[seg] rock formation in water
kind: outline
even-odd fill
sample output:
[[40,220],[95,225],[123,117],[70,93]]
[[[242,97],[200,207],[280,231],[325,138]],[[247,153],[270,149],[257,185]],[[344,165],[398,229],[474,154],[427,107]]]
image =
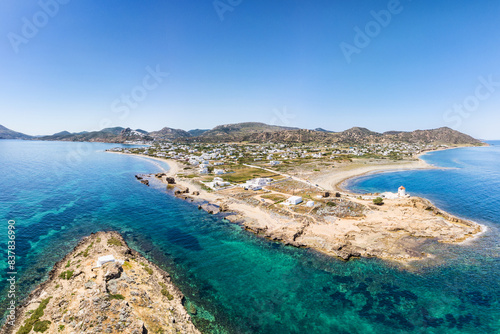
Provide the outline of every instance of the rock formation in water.
[[[130,333],[138,334],[149,333],[199,333],[183,305],[183,295],[171,282],[170,275],[127,246],[121,235],[116,232],[99,232],[82,239],[75,249],[54,266],[47,281],[38,286],[16,310],[17,318],[14,326],[5,323],[0,333],[4,334],[17,333],[24,334],[37,332],[54,333]],[[99,258],[101,262],[110,261],[98,266]]]

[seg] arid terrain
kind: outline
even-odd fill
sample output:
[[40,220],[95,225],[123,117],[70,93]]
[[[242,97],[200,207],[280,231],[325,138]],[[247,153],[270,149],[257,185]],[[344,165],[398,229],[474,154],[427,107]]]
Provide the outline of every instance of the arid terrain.
[[[201,202],[200,207],[211,213],[225,212],[227,220],[241,224],[247,229],[267,238],[280,241],[298,247],[310,247],[323,253],[347,260],[352,257],[374,257],[404,263],[425,258],[432,255],[423,253],[420,247],[425,240],[432,239],[445,243],[458,243],[470,238],[481,231],[482,227],[478,224],[455,217],[437,208],[430,201],[416,197],[408,197],[383,200],[383,205],[376,205],[372,202],[379,194],[367,194],[362,196],[344,191],[338,191],[338,185],[348,178],[374,171],[419,168],[435,168],[420,160],[398,162],[393,164],[381,164],[377,162],[373,164],[347,163],[326,173],[310,172],[304,167],[286,172],[309,179],[287,178],[285,174],[279,175],[279,180],[257,191],[245,190],[241,187],[233,186],[218,190],[207,189],[197,178],[184,178],[184,165],[174,160],[167,160],[171,168],[168,172],[143,176],[153,181],[160,180],[179,197],[187,200]],[[305,200],[298,205],[286,205],[285,200],[293,195],[300,195]],[[306,201],[314,201],[314,207],[305,206]]]
[[[82,239],[75,249],[55,265],[48,280],[36,288],[16,311],[17,315],[15,327],[6,323],[0,333],[31,333],[35,332],[56,333],[130,333],[136,334],[151,333],[199,333],[192,323],[189,315],[183,305],[183,295],[172,283],[168,274],[127,246],[121,235],[116,232],[100,232]],[[108,262],[96,268],[98,257],[113,255],[115,262]]]

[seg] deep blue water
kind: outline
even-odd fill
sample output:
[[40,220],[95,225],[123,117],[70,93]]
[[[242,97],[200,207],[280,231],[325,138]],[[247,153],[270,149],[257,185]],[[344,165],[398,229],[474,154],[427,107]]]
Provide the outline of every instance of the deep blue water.
[[[112,229],[121,232],[130,245],[171,273],[175,282],[198,311],[193,317],[195,323],[204,333],[498,333],[500,329],[500,270],[498,240],[499,208],[500,152],[497,147],[451,150],[430,154],[425,158],[431,163],[456,169],[381,174],[357,181],[351,186],[355,189],[369,191],[393,190],[401,184],[405,185],[410,193],[425,195],[444,209],[486,224],[489,231],[476,240],[463,245],[444,245],[428,242],[427,249],[437,254],[436,260],[414,264],[406,269],[375,259],[363,259],[345,262],[323,256],[312,251],[285,246],[262,239],[219,217],[209,215],[190,204],[166,194],[162,189],[144,186],[135,180],[134,174],[160,171],[158,165],[147,159],[104,153],[105,149],[117,145],[0,140],[0,220],[5,228],[0,236],[0,247],[6,249],[8,220],[14,219],[17,227],[18,283],[22,296],[45,279],[50,268],[84,236],[95,231]],[[5,308],[6,261],[0,261],[2,313]]]

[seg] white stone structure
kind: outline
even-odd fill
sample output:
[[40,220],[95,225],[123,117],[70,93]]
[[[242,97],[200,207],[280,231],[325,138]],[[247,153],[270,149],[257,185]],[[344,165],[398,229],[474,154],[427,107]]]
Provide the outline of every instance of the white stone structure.
[[295,205],[299,204],[303,201],[302,197],[298,196],[292,196],[286,200],[286,203],[290,205]]
[[406,197],[406,190],[404,186],[400,186],[398,189],[398,196],[399,198],[403,198]]
[[100,267],[105,264],[111,262],[111,263],[116,262],[117,262],[122,265],[125,262],[120,260],[115,259],[113,255],[106,255],[98,258],[96,265],[96,267]]

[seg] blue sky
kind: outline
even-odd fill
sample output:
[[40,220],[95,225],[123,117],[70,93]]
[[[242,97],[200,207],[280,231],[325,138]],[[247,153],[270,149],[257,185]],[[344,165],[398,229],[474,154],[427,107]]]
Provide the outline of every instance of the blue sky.
[[339,131],[354,126],[362,126],[377,131],[423,129],[448,126],[480,138],[499,139],[500,109],[500,1],[336,1],[232,0],[104,1],[51,0],[31,1],[3,0],[0,7],[0,125],[29,134],[49,134],[64,130],[75,132],[111,126],[125,126],[153,131],[165,126],[184,129],[211,128],[220,124],[253,121],[307,128],[319,127]]

